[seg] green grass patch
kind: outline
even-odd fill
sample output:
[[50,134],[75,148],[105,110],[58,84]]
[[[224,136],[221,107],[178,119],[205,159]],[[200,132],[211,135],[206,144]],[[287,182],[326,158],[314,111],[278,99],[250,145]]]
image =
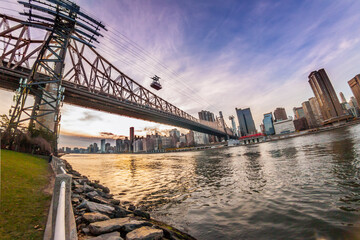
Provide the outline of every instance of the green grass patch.
[[1,150],[1,185],[0,208],[0,235],[2,240],[27,239],[42,239],[49,206],[50,206],[51,196],[43,191],[49,183],[50,169],[46,160],[27,154],[5,150]]

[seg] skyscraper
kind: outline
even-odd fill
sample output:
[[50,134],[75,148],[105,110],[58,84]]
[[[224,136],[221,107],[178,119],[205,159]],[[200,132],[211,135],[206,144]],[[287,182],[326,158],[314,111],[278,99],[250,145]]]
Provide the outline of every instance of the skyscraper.
[[264,126],[264,131],[266,135],[271,135],[275,134],[275,132],[273,122],[273,117],[271,112],[269,113],[264,114],[263,124]]
[[320,107],[318,103],[316,98],[315,97],[311,97],[310,99],[309,97],[309,102],[313,112],[318,126],[322,125],[323,119],[321,112]]
[[238,135],[237,132],[237,130],[234,116],[229,116],[229,120],[230,120],[232,124],[232,128],[233,132],[236,136]]
[[180,130],[179,132],[176,128],[174,129],[173,129],[169,131],[169,135],[177,138],[180,138]]
[[349,81],[348,82],[349,85],[353,93],[355,98],[357,101],[358,106],[360,106],[360,74],[359,74],[354,77],[354,78]]
[[296,131],[300,131],[308,129],[309,127],[307,120],[305,117],[300,118],[296,119],[293,122],[294,126]]
[[211,112],[202,110],[201,112],[198,112],[199,118],[200,120],[211,121],[209,122],[214,122],[215,120],[214,114]]
[[343,93],[341,91],[339,94],[341,99],[341,103],[346,103],[347,102],[345,97]]
[[309,101],[306,101],[302,103],[302,107],[304,111],[305,117],[307,121],[309,128],[313,128],[318,126],[313,110]]
[[321,70],[311,72],[309,76],[309,83],[319,104],[322,115],[325,121],[330,122],[331,119],[335,119],[341,117],[345,115],[339,101],[334,89],[324,69],[319,69]]
[[121,151],[121,147],[123,140],[121,139],[116,139],[116,143],[115,147],[116,145],[115,149],[117,153],[120,153]]
[[349,101],[349,104],[351,107],[358,108],[359,106],[355,98],[353,97],[351,97]]
[[295,119],[299,119],[305,117],[305,115],[304,111],[302,107],[294,107],[293,110]]
[[239,123],[240,133],[241,136],[247,136],[245,135],[255,134],[256,132],[255,124],[251,113],[250,108],[242,109],[240,109],[236,108],[236,111]]
[[287,116],[286,112],[284,108],[276,108],[274,111],[274,113],[275,121],[279,121],[286,120],[287,118]]
[[134,127],[130,127],[130,152],[133,152],[133,148],[134,138]]
[[101,139],[101,153],[105,153],[105,139]]

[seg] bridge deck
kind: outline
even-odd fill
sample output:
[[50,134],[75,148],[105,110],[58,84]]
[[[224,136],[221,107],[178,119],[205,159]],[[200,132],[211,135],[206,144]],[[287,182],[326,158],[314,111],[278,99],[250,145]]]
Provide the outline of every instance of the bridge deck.
[[[64,94],[65,96],[64,102],[69,104],[115,114],[127,116],[139,119],[171,125],[192,130],[222,137],[227,136],[223,132],[203,124],[156,109],[124,100],[120,100],[100,92],[90,92],[85,88],[68,81],[63,81],[63,85],[66,89]],[[4,67],[0,67],[0,88],[13,91],[17,89],[19,85],[19,78],[28,76],[29,70],[20,66],[15,70]]]

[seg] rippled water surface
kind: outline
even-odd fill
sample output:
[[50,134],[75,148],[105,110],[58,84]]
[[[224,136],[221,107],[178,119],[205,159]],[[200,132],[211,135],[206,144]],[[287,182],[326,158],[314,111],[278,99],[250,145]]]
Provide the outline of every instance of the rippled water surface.
[[87,155],[68,155],[64,157],[81,173],[108,186],[118,199],[143,206],[152,212],[153,217],[173,225],[199,239],[319,239],[323,237],[327,239],[360,239],[360,125],[329,132],[249,146],[207,150],[195,152],[137,155],[114,154],[104,155],[97,154]]

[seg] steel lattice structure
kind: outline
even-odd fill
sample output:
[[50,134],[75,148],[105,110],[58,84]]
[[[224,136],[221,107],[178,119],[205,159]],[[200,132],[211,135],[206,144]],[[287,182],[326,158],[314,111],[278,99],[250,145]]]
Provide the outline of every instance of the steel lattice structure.
[[[92,47],[74,39],[70,39],[67,48],[66,66],[64,70],[62,84],[65,88],[65,102],[95,109],[151,121],[163,123],[190,129],[197,131],[219,136],[225,136],[229,133],[231,133],[230,129],[226,128],[219,122],[211,122],[199,120],[158,96],[141,85],[122,72]],[[39,55],[39,51],[44,44],[44,39],[32,39],[29,33],[29,28],[19,19],[0,14],[0,61],[0,87],[10,89],[14,89],[14,81],[26,75],[35,58]],[[47,75],[44,69],[38,69],[38,75]]]
[[[65,62],[65,58],[70,39],[75,39],[89,45],[91,41],[96,41],[95,36],[101,36],[98,32],[99,28],[106,29],[101,23],[82,13],[79,6],[72,2],[67,0],[30,0],[27,2],[17,1],[29,10],[20,14],[28,17],[27,21],[22,24],[50,31],[42,46],[27,78],[20,80],[20,86],[16,93],[15,98],[16,103],[11,114],[8,132],[15,137],[18,124],[25,121],[29,121],[29,132],[34,135],[36,128],[38,134],[44,130],[47,132],[43,134],[48,136],[48,140],[52,145],[56,153],[57,151],[57,139],[59,130],[60,114],[60,106],[63,99],[64,88],[62,85],[63,74]],[[25,106],[28,94],[35,95],[35,100],[33,106]],[[81,37],[73,36],[76,31]],[[45,74],[38,74],[42,69]]]

